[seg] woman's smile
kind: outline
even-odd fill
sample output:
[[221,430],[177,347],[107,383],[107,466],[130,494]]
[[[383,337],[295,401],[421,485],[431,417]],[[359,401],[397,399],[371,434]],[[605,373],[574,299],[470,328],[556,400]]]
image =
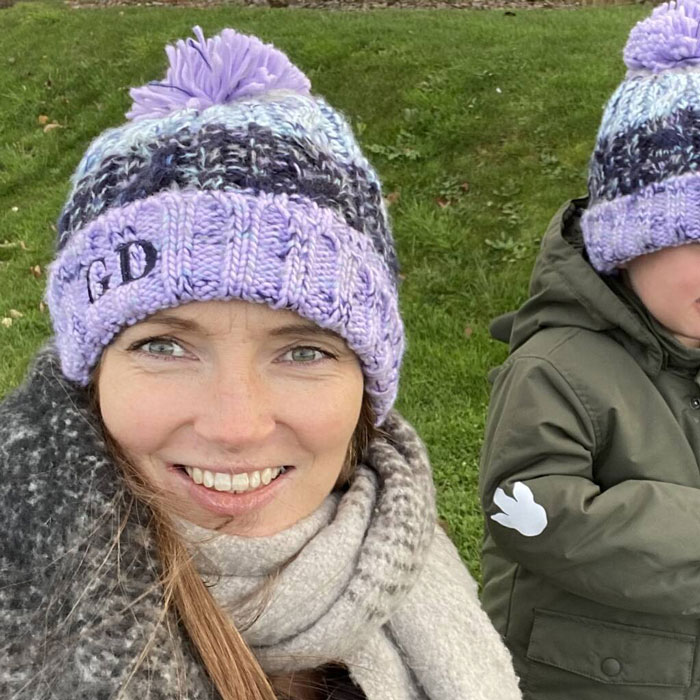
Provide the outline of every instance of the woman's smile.
[[177,490],[184,488],[188,497],[200,506],[218,516],[231,517],[240,516],[257,510],[279,495],[280,491],[287,485],[287,478],[291,478],[294,468],[275,467],[247,472],[230,473],[172,464],[168,472],[178,481]]
[[292,465],[276,467],[266,467],[260,470],[242,471],[230,473],[225,471],[212,470],[205,468],[193,467],[176,463],[175,467],[186,472],[190,478],[197,484],[221,492],[243,493],[256,490],[269,484],[281,474],[293,468]]

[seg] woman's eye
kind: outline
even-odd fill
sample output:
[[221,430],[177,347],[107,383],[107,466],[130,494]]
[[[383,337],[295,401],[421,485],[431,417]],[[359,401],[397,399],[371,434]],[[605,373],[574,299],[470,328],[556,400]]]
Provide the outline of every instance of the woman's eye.
[[325,359],[331,355],[315,347],[303,346],[299,346],[287,351],[282,358],[283,361],[287,361],[295,363],[308,363]]
[[136,346],[138,350],[147,354],[160,356],[177,357],[184,357],[186,354],[185,350],[175,341],[167,339],[151,339]]

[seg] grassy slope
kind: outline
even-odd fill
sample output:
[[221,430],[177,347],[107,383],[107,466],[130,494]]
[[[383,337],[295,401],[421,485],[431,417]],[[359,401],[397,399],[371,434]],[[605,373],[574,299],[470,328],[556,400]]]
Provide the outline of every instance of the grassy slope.
[[[620,54],[627,31],[646,11],[636,7],[563,11],[529,11],[506,17],[503,12],[387,11],[376,13],[327,13],[303,10],[134,8],[74,11],[54,2],[21,3],[0,13],[0,259],[0,318],[14,308],[25,314],[9,328],[0,326],[0,395],[20,380],[33,351],[49,333],[48,317],[38,309],[44,282],[30,273],[30,267],[51,260],[55,220],[66,195],[68,179],[89,139],[105,128],[120,123],[129,104],[127,88],[160,76],[164,69],[163,44],[183,36],[198,22],[208,35],[227,25],[274,42],[308,73],[316,89],[350,117],[385,183],[385,193],[399,194],[391,209],[403,270],[402,304],[410,343],[403,376],[400,408],[418,427],[433,453],[441,510],[472,570],[477,573],[481,523],[475,491],[478,453],[488,395],[487,370],[504,357],[504,349],[488,339],[488,319],[522,301],[537,242],[549,217],[566,197],[584,192],[586,164],[605,99],[624,74]],[[41,114],[63,126],[45,134],[37,119]]]

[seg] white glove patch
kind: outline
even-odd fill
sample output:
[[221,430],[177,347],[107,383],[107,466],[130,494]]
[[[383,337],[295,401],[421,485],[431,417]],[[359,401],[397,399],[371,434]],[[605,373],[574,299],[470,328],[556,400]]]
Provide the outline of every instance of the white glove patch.
[[513,497],[509,497],[502,488],[497,488],[494,495],[494,504],[503,512],[492,515],[490,518],[507,528],[514,529],[526,537],[533,537],[542,533],[547,525],[547,515],[545,509],[535,502],[533,493],[527,485],[521,482],[515,482],[513,489]]

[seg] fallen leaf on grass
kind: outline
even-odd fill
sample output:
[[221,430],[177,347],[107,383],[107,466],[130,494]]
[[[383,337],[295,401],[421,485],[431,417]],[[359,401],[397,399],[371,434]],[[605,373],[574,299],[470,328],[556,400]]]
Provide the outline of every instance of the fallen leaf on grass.
[[23,313],[15,309],[10,309],[9,314],[12,319],[18,319],[23,317],[24,315]]
[[38,122],[40,125],[44,125],[48,123],[50,118],[46,115],[44,115],[43,114],[38,116]]
[[390,193],[385,197],[385,201],[388,207],[392,205],[399,201],[400,197],[400,191],[395,191]]
[[9,249],[18,247],[25,251],[28,250],[27,246],[23,240],[13,241],[4,240],[0,242],[0,249]]
[[54,121],[54,122],[49,123],[44,126],[43,131],[45,133],[47,133],[54,129],[59,128],[63,128],[63,125],[60,124]]
[[0,325],[1,325],[6,328],[7,328],[11,327],[13,323],[13,319],[9,317],[3,317],[0,321]]
[[449,206],[450,204],[449,200],[446,199],[441,197],[437,197],[439,198],[436,198],[436,202],[440,208],[445,208]]
[[473,332],[473,330],[470,326],[466,326],[464,330],[464,337],[468,339],[472,336]]
[[46,306],[43,302],[39,302],[39,310],[41,313],[45,313],[46,311]]
[[40,266],[39,265],[35,265],[29,268],[30,272],[35,278],[39,279],[42,275],[42,270]]

